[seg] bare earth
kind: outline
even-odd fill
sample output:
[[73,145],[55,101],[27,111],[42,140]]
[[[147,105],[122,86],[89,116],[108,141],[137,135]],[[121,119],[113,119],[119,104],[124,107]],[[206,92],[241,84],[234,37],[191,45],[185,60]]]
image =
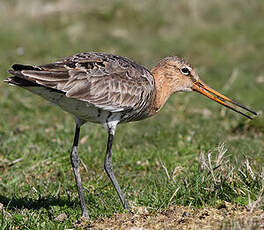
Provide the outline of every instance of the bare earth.
[[264,229],[264,211],[260,209],[256,209],[253,211],[248,208],[229,204],[230,203],[225,203],[216,208],[208,208],[196,209],[180,206],[173,206],[164,211],[151,214],[143,207],[134,208],[133,213],[120,214],[116,214],[109,218],[102,218],[92,222],[89,225],[87,222],[80,220],[75,223],[75,227],[80,227],[86,229],[127,229],[134,230],[157,229],[167,229],[165,230],[174,229]]

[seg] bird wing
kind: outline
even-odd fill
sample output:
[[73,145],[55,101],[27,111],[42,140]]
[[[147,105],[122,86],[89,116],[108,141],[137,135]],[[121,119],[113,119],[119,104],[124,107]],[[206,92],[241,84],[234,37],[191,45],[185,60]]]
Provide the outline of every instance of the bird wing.
[[143,67],[128,59],[118,56],[108,54],[96,53],[82,53],[71,56],[50,64],[39,66],[28,66],[15,64],[9,72],[17,77],[24,79],[37,84],[37,85],[61,91],[68,97],[88,102],[99,108],[109,111],[114,112],[122,111],[134,108],[138,106],[142,106],[142,100],[153,98],[154,81],[153,77],[149,71]]

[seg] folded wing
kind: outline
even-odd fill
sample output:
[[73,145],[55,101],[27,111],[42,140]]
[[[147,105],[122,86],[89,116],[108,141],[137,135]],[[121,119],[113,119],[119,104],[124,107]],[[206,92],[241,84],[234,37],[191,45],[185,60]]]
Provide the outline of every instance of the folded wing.
[[154,85],[154,80],[151,74],[148,70],[128,59],[121,57],[107,54],[95,53],[82,53],[65,58],[54,63],[40,66],[13,65],[13,69],[8,72],[15,76],[10,78],[8,82],[24,87],[31,86],[44,87],[56,90],[63,93],[69,98],[73,98],[90,103],[99,108],[113,112],[123,111],[138,107],[139,109],[154,97],[153,93]]

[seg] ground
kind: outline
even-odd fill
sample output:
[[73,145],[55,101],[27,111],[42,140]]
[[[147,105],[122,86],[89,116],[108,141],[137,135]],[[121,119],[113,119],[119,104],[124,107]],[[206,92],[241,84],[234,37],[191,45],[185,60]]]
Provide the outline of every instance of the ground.
[[[153,214],[149,214],[144,208],[138,207],[137,208],[136,214],[119,214],[115,215],[110,218],[102,218],[90,224],[91,229],[135,229],[133,230],[146,229],[217,229],[221,228],[226,229],[252,229],[262,227],[264,226],[264,210],[256,210],[252,212],[248,209],[244,207],[239,207],[228,204],[224,204],[216,208],[208,208],[194,209],[189,207],[179,206],[170,207],[164,211]],[[78,226],[83,223],[81,221],[75,224]]]

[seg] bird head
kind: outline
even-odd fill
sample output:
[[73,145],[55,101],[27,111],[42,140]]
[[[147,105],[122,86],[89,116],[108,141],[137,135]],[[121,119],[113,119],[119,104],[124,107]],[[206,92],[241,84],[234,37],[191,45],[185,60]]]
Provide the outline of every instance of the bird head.
[[200,80],[199,76],[189,63],[184,60],[176,56],[171,57],[167,57],[160,61],[160,63],[152,70],[153,76],[161,76],[154,80],[160,85],[165,85],[169,95],[173,94],[173,93],[185,91],[186,92],[194,91],[199,93],[236,112],[250,119],[252,119],[251,117],[238,109],[238,108],[243,109],[255,115],[258,115],[255,112],[227,97],[213,89]]

